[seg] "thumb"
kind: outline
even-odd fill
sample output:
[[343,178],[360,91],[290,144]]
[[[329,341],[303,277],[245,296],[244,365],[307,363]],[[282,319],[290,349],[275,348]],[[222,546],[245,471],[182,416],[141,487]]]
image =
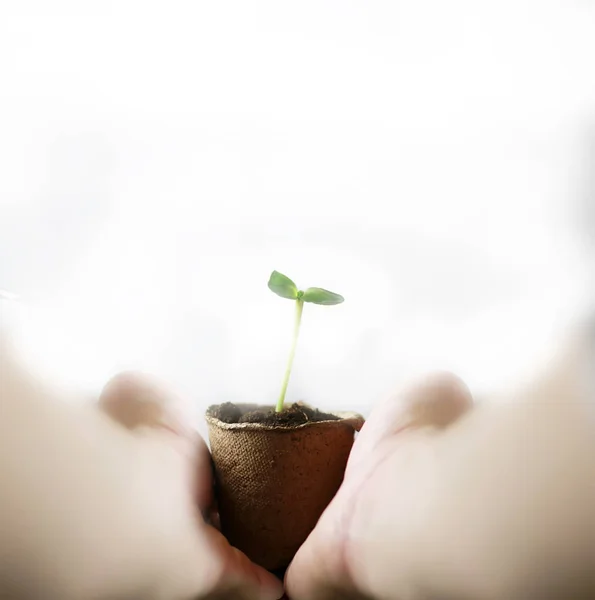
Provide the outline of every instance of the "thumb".
[[160,383],[147,375],[135,372],[124,372],[115,376],[106,385],[99,396],[99,408],[115,422],[134,433],[155,436],[189,458],[192,475],[190,484],[194,489],[194,494],[199,509],[205,516],[213,510],[212,470],[210,454],[204,441],[192,425],[189,406],[182,400],[164,389]]
[[208,454],[206,446],[192,425],[191,413],[189,404],[167,390],[154,378],[138,372],[122,372],[111,379],[102,390],[99,400],[99,407],[114,421],[132,432],[161,437],[180,451],[190,456],[194,461],[198,447],[200,454]]
[[471,409],[473,401],[470,391],[460,378],[448,372],[440,372],[429,375],[405,389],[393,395],[376,407],[366,421],[356,440],[347,469],[347,474],[359,468],[362,462],[366,462],[377,453],[379,446],[406,431],[426,428],[443,431]]
[[112,378],[103,389],[100,395],[99,404],[102,410],[118,423],[130,430],[146,427],[164,429],[185,437],[191,435],[189,412],[186,405],[178,398],[167,392],[163,388],[157,381],[144,374],[133,372],[123,372]]

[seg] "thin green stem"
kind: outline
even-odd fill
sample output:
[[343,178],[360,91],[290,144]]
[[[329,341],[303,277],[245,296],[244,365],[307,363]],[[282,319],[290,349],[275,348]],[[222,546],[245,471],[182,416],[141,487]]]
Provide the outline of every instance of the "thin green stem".
[[293,339],[289,357],[280,395],[276,407],[276,412],[281,412],[284,406],[285,398],[294,359],[299,335],[302,314],[304,302],[301,298],[296,298],[296,306],[294,330]]

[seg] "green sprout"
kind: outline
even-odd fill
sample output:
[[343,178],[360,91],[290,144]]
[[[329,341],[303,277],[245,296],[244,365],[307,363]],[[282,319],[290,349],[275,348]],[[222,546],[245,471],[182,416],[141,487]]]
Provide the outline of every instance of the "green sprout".
[[335,305],[343,302],[344,298],[340,295],[321,288],[312,287],[303,291],[299,290],[294,282],[286,276],[274,270],[270,277],[268,284],[269,289],[280,297],[295,300],[296,305],[295,312],[295,319],[293,339],[285,374],[283,381],[280,395],[276,405],[276,412],[281,412],[284,406],[285,398],[296,350],[299,334],[304,302],[322,305]]

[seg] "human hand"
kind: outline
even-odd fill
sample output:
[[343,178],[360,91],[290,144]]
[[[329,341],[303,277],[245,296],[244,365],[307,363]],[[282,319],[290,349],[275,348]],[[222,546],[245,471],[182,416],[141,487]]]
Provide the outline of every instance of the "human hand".
[[250,562],[244,554],[229,545],[222,535],[211,523],[214,511],[212,470],[209,452],[203,440],[189,425],[183,404],[169,396],[154,383],[138,375],[124,374],[113,379],[105,388],[100,398],[100,407],[117,422],[128,429],[144,466],[146,506],[138,508],[153,514],[162,537],[156,550],[159,567],[158,593],[154,597],[161,599],[203,599],[278,600],[283,594],[281,582],[262,568]]
[[452,375],[437,375],[393,398],[374,410],[355,442],[342,487],[295,558],[285,578],[290,600],[375,599],[421,600],[452,598],[526,600],[536,598],[594,598],[595,516],[595,486],[591,485],[595,464],[595,445],[588,411],[593,411],[592,398],[587,397],[581,353],[573,351],[548,369],[545,377],[493,404],[472,407],[471,395],[462,382]]
[[[448,375],[439,375],[380,405],[373,411],[356,439],[346,471],[344,483],[333,501],[321,518],[316,528],[297,554],[286,576],[288,595],[293,600],[315,600],[382,597],[385,584],[382,580],[372,581],[373,561],[375,557],[368,554],[373,539],[387,540],[388,517],[397,518],[399,524],[411,529],[407,521],[415,520],[419,510],[419,497],[428,483],[421,470],[431,469],[432,453],[428,446],[428,437],[456,420],[470,408],[472,403],[469,392],[459,380]],[[402,548],[390,544],[390,551],[395,553],[395,562],[404,560],[408,545],[406,541]],[[392,493],[395,481],[399,482],[397,493]]]

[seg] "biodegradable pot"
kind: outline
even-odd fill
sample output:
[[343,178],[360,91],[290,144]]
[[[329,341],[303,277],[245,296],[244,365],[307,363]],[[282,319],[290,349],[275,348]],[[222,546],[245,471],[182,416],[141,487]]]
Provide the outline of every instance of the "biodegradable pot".
[[276,426],[259,423],[225,423],[207,412],[210,444],[215,468],[217,499],[222,531],[232,545],[243,551],[254,562],[270,570],[282,569],[288,566],[297,551],[313,529],[322,513],[334,496],[342,482],[346,465],[354,440],[354,432],[360,429],[364,421],[363,417],[354,413],[335,413],[339,420],[312,421],[296,426]]

